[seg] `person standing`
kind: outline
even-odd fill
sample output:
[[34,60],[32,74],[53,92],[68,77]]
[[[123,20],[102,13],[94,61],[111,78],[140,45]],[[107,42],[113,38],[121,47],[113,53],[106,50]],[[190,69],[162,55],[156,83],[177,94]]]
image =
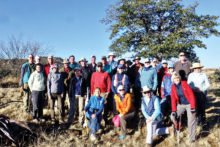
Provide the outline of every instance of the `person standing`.
[[57,99],[58,106],[59,122],[63,122],[64,118],[63,119],[64,114],[63,109],[62,100],[64,93],[64,82],[61,74],[58,70],[58,65],[55,63],[52,67],[52,72],[49,74],[47,82],[48,94],[48,95],[50,106],[51,120],[54,125],[55,121],[55,112],[54,110],[55,102]]
[[196,106],[197,110],[198,122],[204,124],[206,121],[205,111],[207,99],[206,101],[206,95],[207,91],[210,86],[210,84],[207,75],[200,70],[205,66],[201,66],[200,63],[196,62],[196,64],[195,62],[191,68],[193,71],[193,72],[189,74],[188,80],[187,82],[192,89],[196,98]]
[[92,74],[91,83],[91,95],[95,94],[94,93],[94,89],[97,87],[99,87],[101,91],[101,94],[100,95],[105,98],[104,114],[103,116],[104,122],[104,126],[107,122],[107,112],[109,111],[108,106],[107,104],[110,103],[108,99],[107,99],[109,96],[111,88],[111,79],[108,73],[104,71],[103,70],[103,64],[100,62],[98,62],[97,67],[97,72],[95,72]]
[[188,76],[191,71],[190,70],[190,69],[192,65],[190,61],[188,61],[184,52],[180,52],[179,57],[180,60],[178,61],[174,64],[176,73],[180,75],[181,76],[181,80],[183,81],[187,81]]
[[78,65],[75,61],[75,56],[73,55],[72,54],[69,58],[69,67],[73,70],[77,67],[79,67],[79,63]]
[[187,117],[189,133],[190,142],[195,142],[196,138],[196,124],[197,126],[196,117],[196,101],[192,90],[186,81],[181,81],[181,77],[177,74],[174,74],[172,77],[173,84],[171,88],[171,104],[172,108],[171,119],[172,122],[175,122],[176,118],[175,120],[176,117],[181,117],[181,116],[186,110],[187,114]]
[[106,56],[102,56],[101,61],[103,67],[103,71],[104,71],[108,73],[111,78],[112,76],[112,69],[110,65],[109,65],[107,61]]
[[114,97],[116,103],[117,111],[119,112],[120,120],[121,135],[119,137],[120,140],[122,140],[126,138],[127,128],[127,123],[136,116],[136,112],[132,102],[132,96],[128,93],[125,92],[125,89],[123,85],[119,85],[117,89],[118,93]]
[[140,68],[136,77],[135,84],[135,91],[133,92],[138,92],[137,96],[135,100],[136,101],[135,105],[136,109],[139,108],[140,108],[141,98],[141,93],[140,89],[144,87],[145,86],[147,86],[154,91],[156,91],[158,81],[157,80],[157,73],[155,69],[153,68],[152,67],[150,63],[151,63],[149,59],[147,57],[144,61],[144,67],[142,67]]
[[170,129],[168,129],[168,127],[159,128],[158,125],[162,120],[163,118],[161,112],[160,104],[159,99],[156,95],[154,95],[152,90],[146,86],[144,86],[142,91],[143,95],[141,105],[141,109],[144,116],[146,120],[147,130],[146,143],[148,146],[152,146],[153,140],[153,136],[156,136],[166,134],[170,134]]
[[92,72],[93,73],[94,71],[95,73],[97,69],[96,68],[97,64],[96,63],[96,57],[97,56],[93,55],[91,57],[91,62],[92,63],[88,64],[88,66]]
[[162,80],[164,76],[168,71],[167,65],[168,65],[167,61],[166,60],[162,60],[162,67],[157,71],[158,83],[157,87],[157,91],[159,95],[159,98],[161,98],[161,86]]
[[108,59],[109,59],[108,63],[111,67],[112,71],[112,75],[113,75],[117,72],[117,68],[118,64],[115,60],[114,62],[115,54],[113,53],[109,53],[108,55]]
[[33,115],[33,120],[34,122],[38,122],[38,120],[42,121],[42,122],[46,121],[43,119],[43,107],[44,93],[46,82],[46,80],[42,72],[41,71],[41,66],[40,64],[36,64],[36,70],[30,75],[30,79],[28,81],[28,86],[29,86],[32,93],[32,100],[33,108],[33,112],[32,117]]
[[49,55],[47,59],[48,59],[48,64],[46,64],[44,68],[45,68],[45,72],[47,77],[48,77],[49,73],[52,72],[52,67],[54,64],[54,60],[52,55]]
[[131,66],[132,75],[133,75],[131,79],[131,84],[134,84],[135,82],[136,77],[140,68],[144,66],[144,64],[140,63],[141,58],[139,57],[135,57],[135,59],[133,61],[136,63]]
[[24,93],[23,104],[24,104],[23,106],[23,110],[26,114],[27,113],[31,111],[31,100],[30,95],[31,97],[31,92],[29,87],[28,85],[28,81],[30,77],[31,73],[33,73],[35,69],[34,58],[35,57],[31,54],[29,55],[28,56],[28,62],[24,63],[21,68],[20,82],[19,84],[22,89]]

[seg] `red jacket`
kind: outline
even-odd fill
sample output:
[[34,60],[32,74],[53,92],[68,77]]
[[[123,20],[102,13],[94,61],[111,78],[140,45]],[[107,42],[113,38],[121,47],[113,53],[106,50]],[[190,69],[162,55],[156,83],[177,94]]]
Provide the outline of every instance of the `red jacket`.
[[110,77],[108,73],[103,71],[101,72],[97,72],[99,71],[95,72],[92,74],[91,83],[91,95],[93,95],[94,91],[94,89],[98,87],[99,88],[101,89],[101,93],[110,92],[111,85],[111,81]]
[[54,63],[51,65],[49,63],[47,64],[46,64],[44,68],[45,68],[45,72],[47,77],[48,77],[50,70],[50,66],[55,65],[54,64]]
[[[191,109],[195,109],[196,100],[195,99],[193,92],[189,85],[188,85],[186,81],[181,81],[181,84],[183,92],[189,103],[190,103]],[[173,84],[171,90],[171,101],[172,109],[173,113],[175,111],[177,111],[177,104],[180,104],[176,89],[175,84]]]

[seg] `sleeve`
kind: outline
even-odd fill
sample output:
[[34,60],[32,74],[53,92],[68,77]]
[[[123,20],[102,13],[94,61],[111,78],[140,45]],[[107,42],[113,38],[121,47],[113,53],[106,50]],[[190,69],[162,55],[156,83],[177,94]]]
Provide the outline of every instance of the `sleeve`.
[[123,115],[127,114],[130,110],[132,105],[132,98],[130,94],[128,94],[127,97],[127,106],[124,111],[123,114]]
[[95,73],[92,74],[91,83],[91,95],[93,95],[94,89],[94,81]]
[[22,86],[23,86],[23,82],[24,72],[24,66],[22,64],[21,70],[20,81],[19,85]]
[[165,97],[164,94],[165,82],[164,84],[165,75],[162,80],[161,87],[161,97],[164,98]]
[[107,76],[107,92],[110,92],[111,88],[111,79],[108,73]]
[[210,86],[210,84],[208,78],[206,74],[204,74],[205,81],[205,85],[203,89],[202,90],[204,93]]
[[145,119],[148,119],[150,117],[146,111],[145,108],[144,104],[142,102],[141,106],[142,114],[144,115]]
[[191,88],[194,88],[195,87],[192,79],[192,74],[193,73],[189,74],[187,82]]
[[114,84],[115,74],[112,78],[111,85],[111,89],[114,94],[117,94],[117,89],[115,88],[118,88],[114,86]]
[[157,75],[157,71],[155,69],[154,74],[154,81],[153,90],[155,91],[157,87],[158,82],[157,78],[158,79]]
[[154,102],[154,106],[155,110],[151,117],[152,117],[153,121],[154,120],[160,115],[161,111],[160,103],[158,98],[156,98]]
[[104,108],[104,103],[105,99],[103,98],[102,97],[102,101],[100,106],[98,112],[96,112],[96,115],[100,115],[102,112]]
[[51,74],[48,75],[47,86],[48,92],[48,96],[51,97]]
[[188,84],[186,84],[188,83],[184,84],[186,89],[187,89],[187,95],[188,93],[190,103],[191,109],[195,109],[196,105],[195,107],[196,103],[195,97],[192,90]]
[[177,109],[176,106],[177,108],[176,103],[176,98],[175,87],[176,86],[172,85],[171,90],[171,100],[172,112],[178,111],[177,110]]
[[126,94],[127,93],[129,93],[130,87],[130,83],[127,75],[125,75],[125,82],[124,86]]
[[30,76],[29,80],[28,81],[28,85],[31,91],[32,91],[34,78],[34,74],[33,72]]
[[116,109],[120,114],[124,114],[123,113],[120,107],[119,103],[120,103],[117,97],[119,96],[115,95],[114,96],[114,97],[116,105]]
[[[136,77],[135,80],[134,87],[137,88],[141,87],[140,78],[140,73],[138,72]],[[140,67],[140,69],[141,69],[141,68]]]

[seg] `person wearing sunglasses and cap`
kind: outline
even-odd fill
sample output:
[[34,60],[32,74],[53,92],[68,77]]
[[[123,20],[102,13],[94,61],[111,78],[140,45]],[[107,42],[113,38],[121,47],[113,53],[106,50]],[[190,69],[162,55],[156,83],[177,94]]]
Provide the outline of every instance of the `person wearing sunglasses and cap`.
[[167,127],[159,128],[157,124],[162,121],[163,117],[161,111],[160,103],[159,98],[155,95],[154,95],[152,90],[148,86],[144,86],[142,89],[142,96],[143,94],[141,105],[141,109],[144,116],[146,120],[147,129],[146,144],[147,146],[151,147],[153,142],[153,136],[156,136],[166,134],[170,134],[170,132],[172,132],[170,128]]
[[206,95],[207,91],[210,86],[210,84],[207,75],[200,70],[205,66],[200,65],[200,63],[196,62],[196,64],[195,62],[191,68],[193,71],[193,72],[189,74],[188,80],[187,83],[189,84],[193,91],[196,98],[196,102],[197,110],[196,108],[197,112],[198,122],[204,124],[206,120],[205,112],[206,104]]
[[190,69],[192,65],[190,61],[188,61],[184,52],[180,52],[179,54],[179,58],[180,60],[176,62],[175,62],[174,66],[175,64],[175,72],[181,76],[181,80],[183,81],[187,81],[188,76],[191,71]]
[[128,93],[126,93],[125,88],[123,85],[119,85],[117,89],[118,95],[117,93],[114,97],[116,104],[117,111],[119,112],[120,120],[121,135],[119,137],[120,140],[122,140],[126,138],[126,129],[128,121],[134,118],[134,116],[136,116],[135,108],[132,103],[132,96]]

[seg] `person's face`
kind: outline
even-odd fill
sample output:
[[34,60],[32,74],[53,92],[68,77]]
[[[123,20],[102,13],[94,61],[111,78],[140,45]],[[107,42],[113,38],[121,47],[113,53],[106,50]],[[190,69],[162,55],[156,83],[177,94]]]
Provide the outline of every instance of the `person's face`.
[[125,61],[124,60],[120,60],[119,64],[125,65]]
[[69,66],[69,64],[68,63],[64,63],[64,68],[68,68]]
[[74,63],[75,59],[76,58],[72,56],[69,58],[69,61],[72,65]]
[[102,70],[102,66],[97,66],[97,69],[100,73]]
[[139,64],[140,62],[140,60],[135,60],[135,64]]
[[194,71],[196,73],[200,73],[201,72],[201,68],[195,68]]
[[174,68],[169,68],[169,72],[172,73],[174,72]]
[[53,56],[48,56],[48,63],[51,64],[53,63]]
[[91,63],[95,64],[94,63],[96,62],[96,58],[94,57],[91,58]]
[[36,67],[36,71],[39,72],[41,71],[41,66],[37,65]]
[[85,67],[86,63],[85,61],[81,61],[80,63],[82,67]]
[[94,91],[95,96],[98,97],[99,97],[101,92],[99,91],[101,90],[97,89]]
[[101,61],[104,66],[106,63],[106,59],[102,59]]
[[28,60],[29,64],[33,64],[34,59],[33,55],[29,55],[28,58]]
[[57,72],[58,70],[58,68],[53,68],[53,72]]
[[120,95],[124,95],[125,93],[125,89],[123,88],[124,89],[119,89],[118,91]]
[[154,67],[157,65],[157,61],[153,61],[152,63],[152,67],[153,65]]
[[181,61],[185,61],[186,59],[185,54],[184,53],[180,53],[179,58]]
[[114,56],[110,55],[112,56],[109,56],[109,61],[113,61],[114,60]]
[[151,97],[151,91],[143,91],[142,93],[144,97],[149,98]]
[[121,75],[124,71],[124,69],[123,68],[119,68],[118,71]]
[[167,66],[167,64],[165,63],[161,65],[164,67],[162,68],[166,68]]
[[81,71],[80,70],[76,70],[75,73],[78,78],[81,74]]
[[35,58],[35,60],[36,64],[40,63],[40,58]]
[[177,86],[180,82],[180,78],[175,78],[174,81],[174,82]]
[[150,67],[150,62],[145,62],[145,67]]

